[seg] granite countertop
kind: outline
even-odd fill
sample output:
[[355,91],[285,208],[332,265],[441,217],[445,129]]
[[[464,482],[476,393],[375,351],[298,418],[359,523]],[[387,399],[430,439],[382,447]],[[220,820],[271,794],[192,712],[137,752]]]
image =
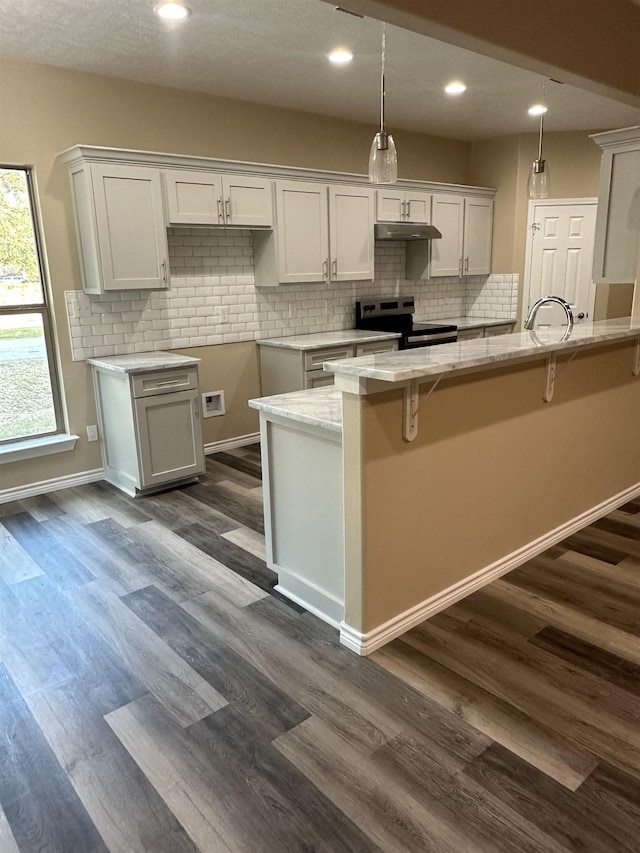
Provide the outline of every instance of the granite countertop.
[[130,374],[158,370],[186,367],[199,364],[201,360],[197,358],[185,356],[159,351],[152,351],[143,353],[127,354],[100,358],[98,357],[87,359],[87,363],[103,370]]
[[257,340],[258,345],[296,349],[301,351],[319,349],[336,346],[399,339],[400,333],[382,332],[352,329],[348,330],[287,336],[278,338]]
[[336,432],[342,432],[342,393],[331,387],[323,387],[254,399],[249,401],[249,406],[264,412],[307,424],[324,428]]
[[423,378],[427,380],[459,371],[486,366],[499,366],[510,362],[531,360],[547,354],[559,353],[582,347],[640,337],[640,319],[623,318],[576,325],[567,339],[561,340],[565,327],[558,327],[534,332],[526,331],[441,345],[334,361],[324,363],[324,369],[338,376],[368,378],[390,382],[400,382]]
[[421,319],[416,322],[431,322],[456,325],[459,330],[468,330],[493,326],[511,325],[516,322],[516,318],[500,319],[481,319],[462,316],[454,317],[435,320],[427,320]]

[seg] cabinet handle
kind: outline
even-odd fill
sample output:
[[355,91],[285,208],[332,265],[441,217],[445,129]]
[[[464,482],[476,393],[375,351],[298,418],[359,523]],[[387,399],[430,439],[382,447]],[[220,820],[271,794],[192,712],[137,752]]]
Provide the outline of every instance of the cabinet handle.
[[220,223],[224,222],[223,221],[222,199],[218,197],[217,202],[218,218]]
[[466,275],[467,273],[468,275],[469,265],[469,260],[468,255],[465,259],[464,271]]
[[169,284],[168,283],[167,278],[167,264],[166,260],[163,260],[161,264],[162,275],[162,279],[165,285]]
[[337,259],[333,259],[331,266],[332,268],[332,276],[334,279],[337,278]]
[[226,220],[229,224],[231,221],[231,211],[230,198],[225,199],[225,208]]
[[463,273],[463,258],[460,258],[459,261],[459,276],[462,277]]
[[200,412],[199,414],[199,409],[198,396],[195,396],[193,400],[193,407],[194,417],[199,420]]
[[183,379],[171,379],[173,380],[156,381],[155,384],[156,387],[163,387],[172,386],[176,385],[183,384]]
[[323,278],[325,281],[328,280],[329,273],[328,270],[328,259],[325,259],[322,264],[323,274]]
[[402,219],[406,218],[406,214],[407,215],[405,210],[406,206],[406,202],[402,200],[401,207],[401,219]]

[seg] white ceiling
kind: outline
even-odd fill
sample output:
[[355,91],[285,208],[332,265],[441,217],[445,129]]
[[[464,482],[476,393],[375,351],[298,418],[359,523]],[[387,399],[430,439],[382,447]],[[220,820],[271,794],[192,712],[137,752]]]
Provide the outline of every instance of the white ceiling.
[[[186,0],[194,13],[184,23],[164,22],[151,13],[156,0],[0,0],[0,56],[8,57],[178,88],[361,121],[375,125],[379,108],[380,22],[339,13],[321,0]],[[527,116],[527,107],[541,98],[541,76],[399,28],[387,27],[387,128],[404,129],[469,140],[537,130],[537,120]],[[544,127],[550,131],[607,129],[640,124],[640,110],[571,86],[547,83],[548,114]],[[327,62],[326,55],[334,46],[348,46],[356,55],[349,66],[337,67]],[[465,80],[469,90],[458,98],[447,97],[441,89],[453,77]]]

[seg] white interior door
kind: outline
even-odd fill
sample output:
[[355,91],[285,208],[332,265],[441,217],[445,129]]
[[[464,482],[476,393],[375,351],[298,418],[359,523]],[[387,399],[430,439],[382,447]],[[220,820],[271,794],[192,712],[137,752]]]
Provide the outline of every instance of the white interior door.
[[[523,317],[527,314],[530,307],[542,296],[555,295],[564,298],[571,306],[576,323],[592,320],[595,291],[592,279],[592,269],[597,203],[597,199],[572,199],[530,202],[529,213],[529,230],[527,243]],[[566,316],[558,305],[545,305],[537,312],[536,327],[553,326],[566,324]]]

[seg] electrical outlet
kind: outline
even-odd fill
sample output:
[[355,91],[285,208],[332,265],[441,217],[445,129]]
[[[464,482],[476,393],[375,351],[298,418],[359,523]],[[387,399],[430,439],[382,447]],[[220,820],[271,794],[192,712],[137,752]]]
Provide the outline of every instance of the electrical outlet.
[[98,430],[96,425],[91,425],[86,427],[87,437],[88,442],[94,442],[98,440]]
[[90,300],[80,300],[76,305],[75,316],[78,318],[83,318],[90,317],[92,313],[92,308]]

